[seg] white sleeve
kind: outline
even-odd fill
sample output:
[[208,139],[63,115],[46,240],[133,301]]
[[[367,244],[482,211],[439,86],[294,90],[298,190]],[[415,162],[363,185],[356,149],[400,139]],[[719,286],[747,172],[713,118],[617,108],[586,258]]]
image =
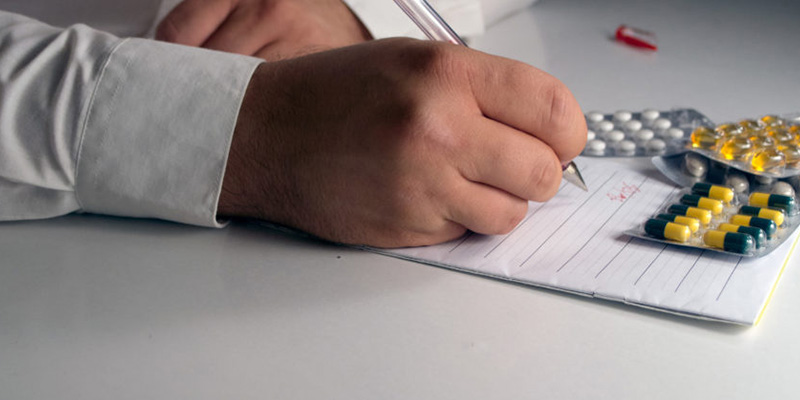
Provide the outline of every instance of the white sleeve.
[[62,215],[77,211],[135,217],[152,217],[205,226],[218,226],[216,208],[229,147],[240,104],[253,71],[260,61],[253,58],[139,39],[122,40],[80,25],[61,30],[18,15],[0,11],[0,220],[38,219]]

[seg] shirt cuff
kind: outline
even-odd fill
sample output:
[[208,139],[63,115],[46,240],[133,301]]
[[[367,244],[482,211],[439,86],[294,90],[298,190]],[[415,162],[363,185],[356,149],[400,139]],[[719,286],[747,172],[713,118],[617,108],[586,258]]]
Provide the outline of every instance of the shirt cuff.
[[[370,0],[344,0],[369,31],[375,39],[402,36],[424,39],[424,35],[395,3],[389,0],[384,1]],[[484,33],[484,23],[481,5],[478,0],[436,0],[430,2],[459,36],[467,37],[477,36]]]
[[231,54],[141,39],[129,39],[122,42],[110,55],[104,66],[88,107],[77,159],[76,178],[76,195],[83,211],[121,216],[158,218],[195,225],[221,227],[216,218],[217,206],[229,148],[241,103],[253,72],[262,60]]

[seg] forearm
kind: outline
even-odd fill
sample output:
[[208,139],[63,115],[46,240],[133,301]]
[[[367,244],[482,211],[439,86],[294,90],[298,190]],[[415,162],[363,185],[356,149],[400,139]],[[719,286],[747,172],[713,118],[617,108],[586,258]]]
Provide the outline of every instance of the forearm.
[[260,61],[250,58],[138,39],[123,40],[79,25],[61,30],[18,15],[0,12],[0,105],[0,220],[45,218],[79,211],[126,216],[159,218],[200,225],[214,226],[217,204],[228,148],[242,97],[253,70]]

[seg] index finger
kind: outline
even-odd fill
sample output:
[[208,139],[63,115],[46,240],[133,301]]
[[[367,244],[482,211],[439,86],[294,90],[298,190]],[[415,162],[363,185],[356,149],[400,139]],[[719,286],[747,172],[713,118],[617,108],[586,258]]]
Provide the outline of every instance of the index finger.
[[552,148],[562,162],[568,161],[579,155],[586,141],[586,128],[584,116],[575,98],[563,83],[549,74],[526,64],[508,59],[481,53],[477,53],[469,73],[471,88],[478,106],[485,116],[502,123],[535,136]]
[[200,46],[208,39],[227,18],[234,8],[237,2],[226,0],[185,0],[179,4],[159,23],[156,33],[156,39],[190,46]]

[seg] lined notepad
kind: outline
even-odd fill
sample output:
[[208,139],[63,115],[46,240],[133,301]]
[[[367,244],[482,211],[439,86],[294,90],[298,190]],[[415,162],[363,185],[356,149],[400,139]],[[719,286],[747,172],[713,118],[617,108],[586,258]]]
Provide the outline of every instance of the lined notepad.
[[455,241],[433,246],[392,250],[371,250],[398,257],[531,285],[572,292],[694,317],[749,325],[757,322],[796,242],[797,234],[769,255],[761,258],[746,258],[692,248],[683,248],[650,242],[624,235],[624,231],[641,224],[680,188],[667,182],[654,171],[645,172],[627,169],[621,165],[598,159],[580,158],[577,162],[590,189],[589,194],[563,182],[557,197],[546,203],[531,203],[526,218],[509,235],[495,236],[469,234]]

